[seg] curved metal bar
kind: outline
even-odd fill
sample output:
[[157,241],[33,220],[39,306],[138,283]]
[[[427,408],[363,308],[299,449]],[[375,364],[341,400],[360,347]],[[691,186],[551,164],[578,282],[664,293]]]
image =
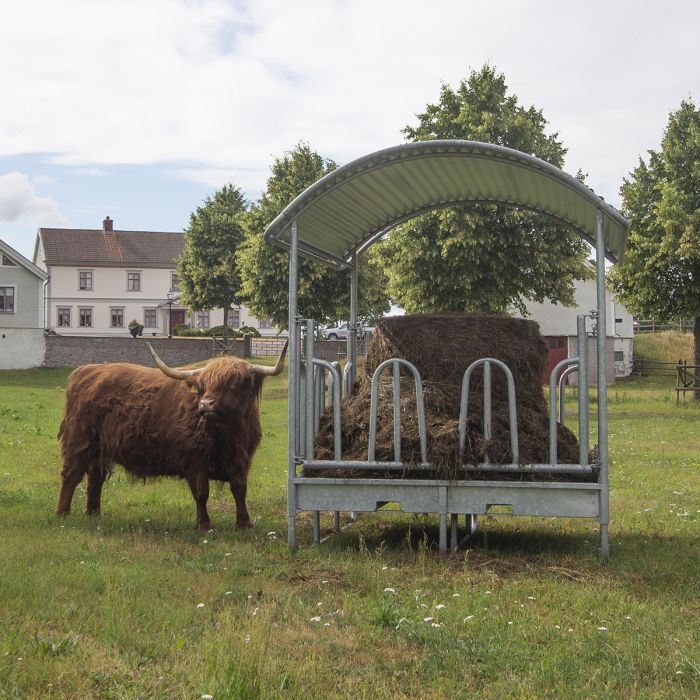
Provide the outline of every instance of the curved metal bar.
[[490,365],[494,364],[503,370],[507,379],[512,462],[519,463],[519,449],[517,415],[517,409],[514,380],[512,373],[506,364],[494,358],[482,358],[475,361],[468,367],[463,376],[461,391],[461,400],[459,422],[459,433],[460,465],[462,464],[466,440],[466,431],[468,408],[469,387],[471,376],[474,370],[481,365],[485,365],[484,380],[484,436],[486,440],[490,439],[491,417],[491,396]]
[[560,370],[575,364],[578,365],[579,358],[566,358],[555,365],[550,374],[549,391],[549,421],[550,443],[550,465],[557,465],[557,434],[556,397],[557,375]]
[[[334,434],[334,460],[342,460],[341,425],[341,393],[340,389],[341,385],[339,371],[336,363],[332,363],[318,358],[313,358],[313,364],[314,366],[328,370],[331,379],[329,383],[329,394],[333,386]],[[335,390],[336,386],[338,390]]]
[[[414,378],[416,390],[416,399],[419,428],[419,435],[421,450],[421,459],[424,464],[427,460],[427,441],[422,379],[416,367],[405,359],[393,358],[384,361],[378,366],[373,375],[371,385],[371,399],[368,456],[368,462],[375,462],[379,379],[382,372],[390,365],[403,366],[410,370]],[[397,437],[396,416],[397,397],[395,393],[394,398],[394,416],[395,420],[394,431],[394,438],[395,450]],[[400,411],[399,414],[398,439],[400,444]],[[396,383],[396,370],[394,370],[394,383]]]
[[565,390],[565,379],[571,374],[579,371],[578,364],[567,367],[561,375],[559,379],[559,422],[561,425],[565,425],[565,398],[564,394]]

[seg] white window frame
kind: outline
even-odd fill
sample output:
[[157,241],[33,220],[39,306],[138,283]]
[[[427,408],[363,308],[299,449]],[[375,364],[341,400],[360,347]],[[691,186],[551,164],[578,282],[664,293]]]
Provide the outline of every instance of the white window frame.
[[[158,328],[158,309],[155,307],[146,307],[143,309],[144,315],[143,314],[144,321],[144,328]],[[154,321],[153,325],[149,325],[147,321],[147,314],[152,311],[154,316]]]
[[[56,328],[68,328],[72,327],[72,306],[56,306]],[[60,320],[61,312],[66,310],[68,314],[68,324],[61,324]]]
[[[94,291],[95,288],[94,283],[94,279],[95,277],[93,269],[78,269],[78,291]],[[90,287],[81,288],[81,275],[88,274],[90,275]]]
[[179,280],[177,271],[170,271],[170,292],[178,292],[182,290],[179,286]]
[[[241,308],[233,308],[228,310],[229,318],[229,327],[236,329],[241,327]],[[238,318],[234,320],[234,315]]]
[[[125,306],[109,306],[109,328],[124,328],[125,326],[124,322],[125,316]],[[121,311],[121,324],[117,325],[113,324],[113,311]]]
[[7,289],[13,289],[13,296],[12,294],[13,301],[13,311],[0,310],[0,314],[17,314],[17,284],[8,284],[0,283],[0,288]]
[[[94,328],[94,307],[90,306],[78,306],[78,327],[83,328]],[[82,312],[88,311],[90,315],[90,324],[82,324]]]
[[[137,293],[142,291],[142,270],[127,270],[126,277],[126,288],[127,292],[137,292]],[[138,281],[138,288],[130,288],[130,275],[135,275],[138,276],[133,279]]]
[[[210,313],[208,310],[196,312],[196,328],[202,329],[206,329],[210,328]],[[204,319],[205,323],[201,323]]]

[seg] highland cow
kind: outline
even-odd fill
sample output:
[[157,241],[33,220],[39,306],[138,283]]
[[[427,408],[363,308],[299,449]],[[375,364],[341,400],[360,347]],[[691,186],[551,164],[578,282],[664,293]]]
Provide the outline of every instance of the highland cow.
[[102,487],[116,462],[137,478],[173,476],[186,480],[196,503],[198,527],[203,531],[212,528],[207,508],[210,480],[229,483],[236,505],[236,523],[239,528],[252,528],[246,504],[247,479],[252,459],[262,437],[258,404],[264,378],[282,373],[287,344],[273,367],[255,365],[237,358],[226,357],[214,359],[202,368],[186,370],[170,368],[162,362],[153,349],[147,344],[159,369],[121,363],[79,366],[69,377],[65,413],[58,436],[61,441],[64,462],[57,511],[59,515],[68,514],[76,487],[87,472],[87,514],[99,515]]

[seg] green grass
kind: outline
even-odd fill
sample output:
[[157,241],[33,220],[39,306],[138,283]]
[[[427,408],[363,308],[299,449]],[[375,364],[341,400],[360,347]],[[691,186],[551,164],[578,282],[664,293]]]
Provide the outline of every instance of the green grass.
[[636,334],[634,338],[634,356],[636,360],[676,362],[680,359],[686,360],[689,364],[693,364],[693,333],[674,331],[663,331],[665,332]]
[[301,551],[291,556],[286,549],[286,378],[268,380],[261,405],[264,436],[252,473],[249,500],[254,530],[235,531],[231,493],[214,488],[210,500],[215,532],[203,535],[194,529],[195,508],[186,485],[173,480],[134,482],[119,469],[105,487],[102,518],[84,516],[84,491],[77,492],[73,515],[60,520],[53,516],[61,464],[56,434],[62,411],[67,370],[0,372],[0,698],[214,698],[588,697],[699,697],[700,689],[700,411],[691,400],[677,407],[670,378],[646,378],[620,382],[609,388],[612,499],[611,560],[600,564],[595,522],[520,518],[481,518],[481,531],[468,550],[444,557],[436,552],[436,518],[368,515],[320,548],[312,547],[310,517],[299,515]]

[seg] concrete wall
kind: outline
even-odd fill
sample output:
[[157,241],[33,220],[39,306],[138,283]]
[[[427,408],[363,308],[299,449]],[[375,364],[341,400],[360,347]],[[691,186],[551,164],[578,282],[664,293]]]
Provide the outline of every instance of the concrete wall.
[[[46,338],[46,352],[44,363],[45,367],[75,367],[85,364],[101,364],[113,362],[123,362],[153,366],[153,361],[143,338],[96,338],[49,335]],[[211,359],[213,346],[211,339],[167,338],[152,338],[148,340],[165,363],[175,367]],[[244,355],[244,340],[234,341],[232,354],[240,357]]]
[[[593,386],[597,385],[597,338],[588,337],[588,380],[589,386]],[[607,370],[607,378],[608,384],[614,384],[616,375],[614,357],[614,351],[615,339],[607,337],[606,342]],[[578,347],[577,336],[569,337],[568,346],[568,357],[577,357],[578,353]],[[568,376],[569,384],[578,385],[578,374],[575,372]]]
[[45,335],[43,329],[32,328],[26,329],[0,327],[0,369],[4,370],[13,369],[25,369],[42,366],[45,352]]

